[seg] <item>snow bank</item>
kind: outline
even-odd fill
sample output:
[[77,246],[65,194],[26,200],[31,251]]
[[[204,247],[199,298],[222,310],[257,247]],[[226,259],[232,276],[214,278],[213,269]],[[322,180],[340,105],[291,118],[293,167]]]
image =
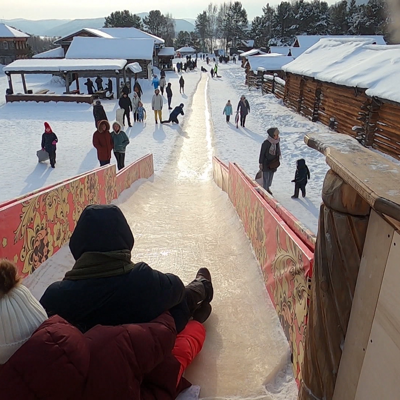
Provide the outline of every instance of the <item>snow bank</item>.
[[374,96],[400,103],[400,93],[395,82],[400,82],[400,45],[374,45],[374,39],[322,39],[291,63],[283,67],[284,71],[300,75],[312,77],[318,80],[351,87],[357,87],[366,89],[366,95]]

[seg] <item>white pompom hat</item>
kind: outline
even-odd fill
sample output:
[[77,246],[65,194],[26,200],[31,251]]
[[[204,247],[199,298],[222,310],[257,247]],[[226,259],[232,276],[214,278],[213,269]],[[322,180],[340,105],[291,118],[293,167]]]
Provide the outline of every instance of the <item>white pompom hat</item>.
[[5,364],[9,359],[32,335],[37,328],[48,318],[46,312],[39,302],[34,298],[29,289],[20,284],[11,289],[7,294],[0,295],[0,364]]

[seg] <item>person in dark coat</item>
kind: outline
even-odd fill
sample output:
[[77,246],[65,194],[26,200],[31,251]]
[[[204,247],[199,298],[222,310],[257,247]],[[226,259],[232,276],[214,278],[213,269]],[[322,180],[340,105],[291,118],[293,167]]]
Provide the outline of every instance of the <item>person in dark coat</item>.
[[170,110],[172,109],[171,104],[173,94],[172,92],[171,83],[168,83],[166,88],[166,92],[168,104],[168,109]]
[[125,167],[124,161],[125,163],[125,152],[127,146],[130,142],[126,134],[122,129],[121,125],[116,121],[113,124],[113,131],[111,132],[111,136],[113,141],[114,149],[114,153],[117,163],[118,171]]
[[113,84],[111,78],[109,78],[108,81],[107,87],[107,91],[111,94],[113,91]]
[[93,135],[93,145],[96,149],[99,162],[100,162],[100,166],[110,164],[111,157],[111,153],[113,148],[113,143],[112,138],[110,132],[110,126],[107,120],[99,121],[98,128]]
[[56,158],[56,144],[58,141],[58,139],[56,135],[52,130],[50,126],[47,122],[44,122],[45,130],[45,131],[42,135],[41,147],[49,154],[50,163],[52,168],[55,168]]
[[300,159],[296,161],[297,166],[294,180],[291,181],[295,183],[295,190],[294,195],[290,197],[293,198],[298,198],[299,192],[299,190],[301,190],[303,199],[305,196],[306,198],[306,187],[307,183],[310,178],[310,173],[304,159]]
[[268,193],[272,195],[270,188],[275,173],[280,164],[279,160],[281,153],[280,148],[280,144],[279,131],[276,127],[268,129],[268,138],[262,143],[259,159],[259,167],[263,172],[263,187]]
[[124,94],[129,95],[130,91],[130,90],[127,84],[125,84],[122,89],[122,94]]
[[95,127],[97,128],[99,122],[104,120],[108,121],[108,119],[104,109],[100,101],[101,100],[96,100],[95,104],[93,107],[93,113],[95,121]]
[[0,263],[0,319],[1,323],[0,336],[0,391],[2,399],[27,400],[43,399],[106,400],[113,399],[174,400],[181,391],[191,385],[182,375],[186,368],[201,350],[205,339],[205,330],[202,324],[195,320],[190,321],[185,329],[177,336],[174,320],[169,313],[165,313],[148,323],[113,326],[97,325],[84,334],[57,314],[49,318],[45,310],[25,286],[21,285],[15,265],[3,259]]
[[87,86],[88,94],[93,94],[94,92],[94,86],[93,81],[89,78],[87,78],[87,80],[84,84]]
[[165,274],[155,270],[144,262],[132,263],[131,256],[134,240],[131,230],[121,210],[116,205],[90,205],[84,209],[68,244],[76,262],[71,270],[67,272],[63,280],[52,284],[46,289],[40,301],[49,316],[57,314],[84,332],[98,324],[115,326],[120,324],[149,322],[169,310],[174,319],[178,333],[184,329],[191,317],[203,323],[211,312],[211,302],[213,295],[211,276],[207,268],[200,268],[195,279],[185,287],[179,277],[169,273]]
[[242,95],[238,104],[237,108],[237,112],[240,112],[240,126],[245,127],[245,121],[247,116],[250,112],[250,107],[248,102],[244,95]]
[[140,100],[143,93],[141,86],[137,80],[134,85],[134,92],[136,92],[139,98]]
[[126,115],[127,119],[129,127],[131,127],[130,114],[130,113],[132,110],[132,104],[131,100],[126,93],[123,93],[122,97],[119,100],[119,106],[124,110],[123,121],[124,126],[125,124],[125,117]]
[[180,89],[180,93],[184,93],[184,86],[185,82],[183,76],[181,76],[179,80]]
[[95,81],[95,82],[97,86],[97,90],[99,91],[103,90],[103,79],[99,76],[98,75]]
[[175,107],[173,111],[170,113],[169,120],[161,121],[161,123],[167,123],[172,122],[178,124],[179,124],[178,117],[179,114],[184,115],[183,109],[184,105],[182,102],[179,106]]

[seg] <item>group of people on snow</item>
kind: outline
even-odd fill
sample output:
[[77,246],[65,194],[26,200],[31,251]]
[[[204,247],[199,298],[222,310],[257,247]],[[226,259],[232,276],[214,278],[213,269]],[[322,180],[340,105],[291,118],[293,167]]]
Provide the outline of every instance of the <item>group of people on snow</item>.
[[73,399],[80,400],[99,399],[146,399],[173,400],[184,389],[192,385],[181,375],[202,349],[206,334],[203,324],[211,314],[214,291],[209,270],[203,267],[198,270],[192,282],[185,286],[177,275],[156,271],[144,262],[133,263],[130,256],[135,241],[131,229],[121,210],[116,205],[88,205],[81,214],[69,242],[74,264],[61,281],[53,282],[38,301],[21,282],[16,266],[8,260],[0,260],[0,392],[3,399]]

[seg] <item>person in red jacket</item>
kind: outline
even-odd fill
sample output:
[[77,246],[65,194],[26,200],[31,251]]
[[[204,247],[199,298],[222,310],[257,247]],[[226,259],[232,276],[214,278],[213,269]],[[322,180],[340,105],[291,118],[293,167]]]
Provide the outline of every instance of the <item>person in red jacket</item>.
[[83,400],[135,399],[140,400],[173,400],[184,389],[191,385],[182,376],[183,371],[201,349],[205,338],[205,330],[201,323],[191,320],[184,330],[177,336],[173,318],[169,313],[165,313],[149,323],[114,326],[97,325],[84,334],[59,316],[47,317],[46,312],[26,287],[21,284],[15,265],[3,259],[0,263],[0,388],[1,398],[7,400],[66,399]]
[[110,164],[111,157],[111,153],[113,148],[113,143],[112,138],[110,132],[110,125],[108,121],[103,120],[98,123],[98,129],[94,132],[93,137],[93,145],[96,149],[99,162],[100,162],[100,166]]

